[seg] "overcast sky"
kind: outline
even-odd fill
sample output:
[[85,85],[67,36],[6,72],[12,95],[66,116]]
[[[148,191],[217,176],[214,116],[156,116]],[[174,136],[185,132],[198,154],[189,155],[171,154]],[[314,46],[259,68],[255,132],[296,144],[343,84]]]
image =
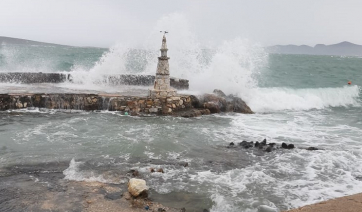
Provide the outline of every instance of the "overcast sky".
[[[171,28],[170,33],[179,33],[186,28],[204,45],[220,42],[236,38],[246,38],[266,46],[280,44],[314,45],[318,43],[330,44],[345,41],[362,44],[362,0],[217,0],[142,0],[4,0],[0,0],[0,36],[14,37],[47,42],[81,46],[92,46],[109,47],[120,41],[137,40],[142,39],[147,36],[158,27]],[[164,23],[160,25],[160,20],[164,21],[165,17],[171,17]]]

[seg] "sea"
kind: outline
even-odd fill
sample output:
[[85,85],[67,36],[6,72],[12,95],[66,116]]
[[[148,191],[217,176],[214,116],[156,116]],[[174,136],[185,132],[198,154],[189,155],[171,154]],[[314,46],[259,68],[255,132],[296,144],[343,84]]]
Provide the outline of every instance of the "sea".
[[[16,184],[25,189],[28,181],[41,184],[46,188],[56,186],[57,179],[42,177],[38,173],[58,173],[61,181],[98,182],[121,186],[127,183],[129,170],[137,170],[150,188],[150,198],[169,207],[185,208],[189,211],[234,212],[238,211],[255,212],[266,206],[277,211],[281,211],[351,194],[362,192],[362,58],[353,56],[324,56],[268,54],[260,44],[238,38],[207,47],[189,38],[181,38],[171,33],[167,36],[169,52],[171,77],[189,79],[190,89],[177,92],[195,95],[210,93],[215,89],[241,97],[255,113],[251,114],[225,113],[208,115],[195,118],[186,118],[167,116],[149,116],[137,117],[109,111],[48,110],[40,108],[0,111],[0,211],[16,211],[20,209],[13,200],[30,198],[31,193],[17,193],[5,185]],[[10,82],[0,83],[0,93],[17,92],[31,93],[41,87],[49,93],[66,92],[117,93],[119,89],[134,89],[110,85],[96,79],[105,74],[155,74],[161,41],[161,37],[158,33],[155,39],[149,38],[148,43],[136,45],[126,43],[119,43],[110,48],[76,47],[46,44],[26,45],[1,43],[0,48],[0,72],[52,72],[71,73],[74,81],[55,84],[25,84]],[[232,141],[236,145],[243,141],[262,141],[295,144],[295,149],[277,149],[269,153],[253,148],[227,148]],[[149,172],[151,168],[157,169],[162,168],[165,173]],[[310,151],[306,147],[315,147],[320,150]],[[144,93],[150,88],[143,86]]]

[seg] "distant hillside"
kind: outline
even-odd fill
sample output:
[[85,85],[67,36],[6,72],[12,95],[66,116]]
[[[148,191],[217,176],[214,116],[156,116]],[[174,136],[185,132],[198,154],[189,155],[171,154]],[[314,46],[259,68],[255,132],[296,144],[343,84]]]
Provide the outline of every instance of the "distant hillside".
[[319,55],[330,55],[353,56],[362,56],[362,45],[359,45],[348,42],[345,41],[340,43],[331,45],[317,44],[317,45],[313,47],[305,45],[298,46],[296,45],[281,45],[271,46],[266,48],[269,53],[292,54],[296,54]]
[[28,40],[24,39],[15,38],[0,36],[0,45],[4,43],[5,44],[9,44],[26,45],[39,45],[56,46],[65,46],[63,45],[48,43],[41,42]]

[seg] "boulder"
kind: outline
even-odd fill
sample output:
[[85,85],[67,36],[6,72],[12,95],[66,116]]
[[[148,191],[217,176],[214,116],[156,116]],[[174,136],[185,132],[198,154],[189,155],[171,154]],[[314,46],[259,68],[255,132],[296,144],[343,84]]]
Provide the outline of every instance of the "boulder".
[[146,181],[141,179],[131,178],[128,183],[128,190],[130,194],[134,197],[139,197],[139,196],[143,197],[147,197],[148,195],[148,189],[149,189],[147,185],[146,186]]
[[215,89],[213,93],[214,94],[205,94],[197,98],[196,96],[192,96],[191,100],[192,104],[195,108],[205,108],[209,109],[211,113],[230,112],[235,112],[240,113],[251,114],[253,113],[249,106],[240,98],[232,95],[226,96],[225,93],[220,90]]
[[220,113],[221,111],[220,107],[218,106],[220,105],[215,102],[207,102],[203,104],[203,106],[204,108],[209,110],[211,114],[212,113]]

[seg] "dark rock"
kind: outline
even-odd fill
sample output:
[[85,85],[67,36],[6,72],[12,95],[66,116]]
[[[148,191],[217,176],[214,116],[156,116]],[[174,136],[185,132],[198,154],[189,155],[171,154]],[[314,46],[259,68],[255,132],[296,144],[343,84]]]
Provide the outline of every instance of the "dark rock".
[[190,95],[191,103],[191,105],[195,108],[202,108],[202,104],[199,99],[195,96],[194,95]]
[[259,147],[260,143],[257,141],[256,140],[255,147]]
[[294,149],[295,148],[294,144],[290,144],[286,147],[289,149]]
[[150,172],[152,173],[155,172],[154,168],[150,168]]
[[214,89],[213,93],[220,97],[224,97],[225,99],[226,96],[224,92],[218,89]]
[[309,147],[305,150],[318,150],[318,148],[314,147]]
[[186,212],[186,209],[185,208],[181,208],[180,211],[181,212]]
[[270,146],[269,146],[264,150],[267,152],[271,152],[272,151],[272,147]]
[[163,208],[158,208],[157,212],[165,212],[167,211]]
[[234,142],[232,142],[228,145],[233,146],[234,146]]
[[209,210],[205,209],[204,208],[203,212],[209,212]]
[[249,142],[245,141],[243,141],[239,143],[239,145],[247,149],[253,147],[254,146],[253,141]]
[[261,143],[263,146],[267,144],[267,142],[265,138]]
[[209,110],[211,114],[212,113],[220,113],[221,111],[221,110],[218,104],[214,102],[207,102],[203,104],[203,106],[204,108]]
[[283,142],[281,146],[281,148],[287,149],[288,147],[288,145],[287,144]]
[[274,147],[275,145],[275,143],[270,143],[267,145]]
[[164,173],[164,170],[161,168],[160,167],[157,171],[157,172]]

